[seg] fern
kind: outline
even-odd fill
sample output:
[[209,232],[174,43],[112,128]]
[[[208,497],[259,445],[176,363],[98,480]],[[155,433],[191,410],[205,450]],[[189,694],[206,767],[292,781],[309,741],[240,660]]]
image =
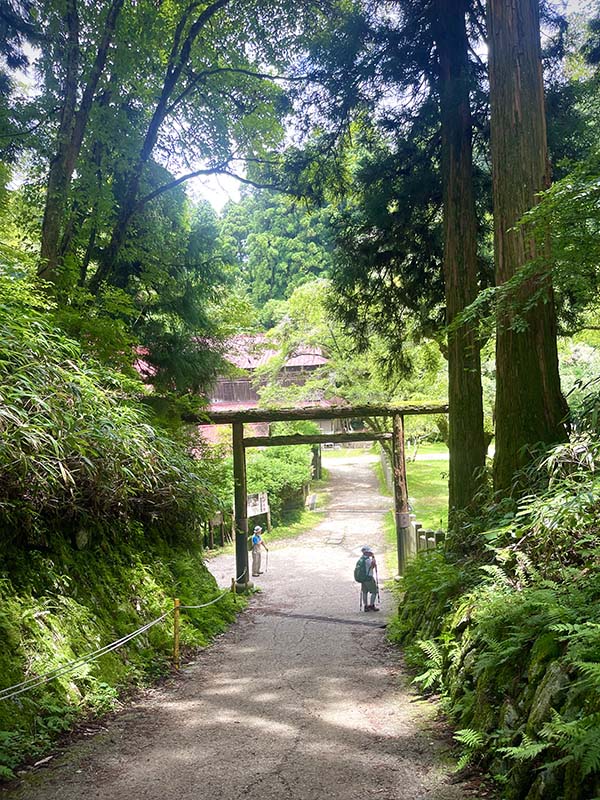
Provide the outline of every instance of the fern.
[[575,761],[580,763],[582,778],[594,772],[600,771],[600,711],[576,720],[564,721],[556,711],[554,711],[552,720],[544,725],[540,732],[540,736],[550,744],[557,746],[564,755],[558,760],[551,763],[553,765]]
[[502,753],[514,760],[521,761],[533,760],[541,753],[549,747],[549,742],[540,742],[534,740],[525,733],[522,743],[518,746],[498,748],[498,752]]
[[440,646],[435,640],[418,640],[417,645],[427,657],[429,662],[436,666],[441,668],[444,656]]
[[471,729],[462,729],[457,731],[456,731],[453,738],[462,745],[472,750],[481,749],[485,743],[487,739],[486,735],[482,732]]
[[463,749],[454,771],[459,772],[471,763],[476,754],[484,749],[488,741],[488,737],[482,732],[472,729],[462,729],[456,731],[453,738],[461,745]]
[[522,551],[516,551],[515,555],[516,559],[515,572],[520,584],[520,588],[531,585],[531,584],[540,580],[540,574],[539,572],[532,562],[531,558]]
[[444,654],[440,644],[433,640],[419,640],[416,644],[426,657],[427,670],[414,678],[412,682],[418,684],[421,688],[426,689],[438,688],[442,686]]
[[507,588],[513,588],[512,581],[503,569],[497,565],[485,565],[480,569],[492,578],[492,581],[495,585]]
[[579,671],[583,673],[586,678],[589,679],[590,683],[597,688],[600,689],[600,662],[574,661],[573,663]]

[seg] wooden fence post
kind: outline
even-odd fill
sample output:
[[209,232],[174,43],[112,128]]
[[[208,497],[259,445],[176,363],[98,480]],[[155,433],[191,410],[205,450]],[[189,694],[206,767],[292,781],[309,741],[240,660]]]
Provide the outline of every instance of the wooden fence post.
[[180,649],[179,645],[180,635],[180,602],[179,598],[174,598],[174,617],[173,640],[173,662],[175,670],[179,670],[180,664]]

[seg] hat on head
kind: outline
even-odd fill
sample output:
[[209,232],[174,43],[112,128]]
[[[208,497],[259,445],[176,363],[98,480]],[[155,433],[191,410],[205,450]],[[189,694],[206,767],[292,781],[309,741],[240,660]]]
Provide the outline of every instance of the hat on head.
[[257,525],[254,529],[254,533],[258,533],[262,531],[262,530],[261,526]]
[[373,551],[371,547],[366,545],[362,547],[361,548],[361,552],[366,553],[372,553]]

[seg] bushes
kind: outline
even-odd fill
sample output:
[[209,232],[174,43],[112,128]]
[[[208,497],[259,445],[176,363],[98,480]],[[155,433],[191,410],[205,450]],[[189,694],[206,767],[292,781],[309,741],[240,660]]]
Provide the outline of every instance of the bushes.
[[[248,493],[268,492],[272,518],[275,524],[281,521],[282,511],[287,508],[302,506],[304,501],[304,489],[312,478],[312,453],[310,445],[295,445],[283,447],[270,447],[257,451],[249,451],[247,471]],[[274,423],[271,428],[273,435],[290,435],[296,433],[310,434],[319,432],[318,426],[314,423],[305,421],[292,423]]]
[[292,447],[271,447],[251,455],[248,461],[248,491],[252,493],[264,491],[268,492],[272,518],[275,523],[279,522],[284,508],[303,504],[303,487],[309,483],[311,476],[311,454],[310,447],[297,445]]
[[[218,507],[216,479],[219,466],[209,458],[191,459],[185,448],[150,423],[149,415],[133,397],[143,386],[83,356],[77,344],[53,327],[47,302],[34,291],[24,277],[0,277],[0,689],[60,667],[126,635],[173,608],[173,595],[193,606],[216,597],[217,585],[202,563],[198,526]],[[122,688],[147,681],[167,669],[172,646],[171,616],[117,650],[9,700],[0,699],[0,777],[8,777],[20,761],[41,754],[61,731],[67,730],[77,718],[113,707]],[[216,605],[182,614],[181,642],[186,647],[203,646],[233,618],[233,600],[227,594]]]
[[[407,659],[420,672],[416,680],[424,688],[441,691],[447,711],[459,730],[457,737],[465,746],[465,756],[480,761],[504,785],[504,798],[547,797],[575,800],[596,797],[600,762],[600,671],[598,663],[600,651],[600,579],[560,583],[532,577],[523,566],[517,586],[513,575],[498,567],[476,586],[459,594],[457,582],[460,572],[452,565],[444,564],[442,553],[423,553],[411,567],[411,596],[391,631],[392,638],[408,642]],[[553,790],[539,795],[543,783],[551,780]],[[441,566],[437,585],[430,579],[437,566]]]
[[141,384],[134,386],[126,378],[82,357],[77,344],[52,327],[39,298],[25,283],[0,276],[0,522],[3,534],[23,543],[44,544],[50,531],[70,527],[75,537],[81,528],[96,527],[100,518],[107,531],[113,521],[158,521],[171,531],[193,528],[197,519],[209,517],[216,504],[210,486],[210,464],[190,459],[182,447],[149,423],[148,415],[128,396],[133,388],[141,392]]
[[452,561],[441,552],[421,554],[410,566],[404,579],[405,597],[391,631],[392,637],[407,644],[407,658],[420,672],[417,682],[442,693],[447,711],[460,730],[457,735],[468,758],[480,760],[504,786],[503,798],[582,800],[596,797],[600,792],[600,539],[597,470],[598,449],[593,441],[581,439],[553,449],[532,465],[530,483],[537,491],[512,508],[491,507],[487,527],[484,519],[472,523],[470,533],[480,530],[478,552],[487,553],[483,561]]

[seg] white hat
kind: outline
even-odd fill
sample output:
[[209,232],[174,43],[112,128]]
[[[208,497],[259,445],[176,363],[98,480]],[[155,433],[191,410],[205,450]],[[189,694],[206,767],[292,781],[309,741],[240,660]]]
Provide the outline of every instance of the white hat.
[[373,549],[369,546],[365,545],[366,546],[361,547],[361,552],[366,553],[373,553]]
[[257,525],[254,529],[254,533],[260,533],[262,530],[261,526]]

